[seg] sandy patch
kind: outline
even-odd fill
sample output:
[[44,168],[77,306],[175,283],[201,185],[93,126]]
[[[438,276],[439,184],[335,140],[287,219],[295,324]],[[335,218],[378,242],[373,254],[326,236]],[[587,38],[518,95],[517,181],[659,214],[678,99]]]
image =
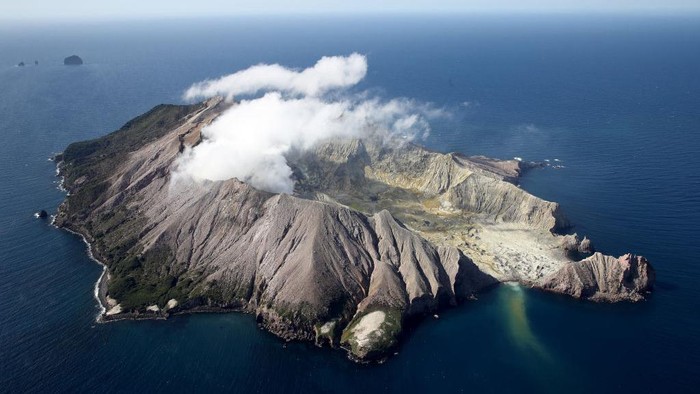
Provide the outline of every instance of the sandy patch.
[[122,312],[122,308],[120,304],[117,304],[117,305],[113,307],[106,312],[106,315],[109,316],[118,314]]
[[107,305],[110,309],[114,307],[118,304],[118,301],[116,299],[109,297],[111,296],[106,296],[106,299]]
[[174,299],[170,299],[167,303],[165,309],[166,310],[172,309],[178,305],[178,301]]
[[[368,345],[371,339],[370,335],[378,331],[385,320],[386,316],[385,312],[381,311],[374,311],[362,317],[352,330],[354,338],[358,345],[361,347]],[[377,333],[381,335],[381,331]]]
[[320,333],[326,335],[324,334],[329,334],[335,325],[335,322],[328,322],[326,323],[320,327]]

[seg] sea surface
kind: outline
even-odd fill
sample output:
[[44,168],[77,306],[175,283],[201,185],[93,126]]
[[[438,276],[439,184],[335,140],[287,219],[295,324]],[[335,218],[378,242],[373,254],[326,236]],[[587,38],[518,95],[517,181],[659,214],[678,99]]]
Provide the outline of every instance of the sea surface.
[[[696,392],[700,379],[700,16],[439,16],[380,17],[267,17],[201,20],[0,25],[0,392],[176,392],[205,391],[310,393],[317,392]],[[102,268],[87,257],[83,240],[32,216],[39,209],[53,213],[65,195],[58,190],[54,164],[47,159],[70,143],[104,135],[157,104],[181,102],[182,91],[194,82],[226,74],[264,61],[305,68],[324,55],[346,55],[356,51],[368,56],[369,74],[356,89],[384,97],[409,97],[448,110],[452,115],[435,123],[425,144],[435,149],[504,158],[520,157],[559,165],[533,171],[522,180],[522,187],[543,198],[560,202],[579,234],[591,237],[599,250],[617,255],[630,251],[647,256],[657,269],[658,283],[650,300],[634,304],[594,304],[504,284],[477,299],[429,318],[408,332],[397,354],[382,365],[358,365],[347,360],[343,352],[301,343],[286,344],[256,327],[253,316],[238,314],[201,314],[156,321],[94,323],[99,309],[92,290]],[[61,59],[76,53],[86,61],[81,67],[63,67]]]

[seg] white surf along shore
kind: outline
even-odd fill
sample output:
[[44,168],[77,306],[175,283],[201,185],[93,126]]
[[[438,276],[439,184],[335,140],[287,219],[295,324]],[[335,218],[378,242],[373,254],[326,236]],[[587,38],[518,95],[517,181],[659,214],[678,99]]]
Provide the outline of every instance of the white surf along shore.
[[[67,228],[60,228],[60,230],[65,230],[73,234],[80,236],[83,242],[86,246],[88,257],[102,267],[101,273],[94,286],[93,294],[99,308],[99,312],[95,318],[96,322],[100,323],[105,322],[103,317],[107,312],[107,307],[103,302],[100,296],[101,289],[105,285],[106,277],[108,274],[106,265],[94,256],[92,249],[92,245],[89,243],[84,235],[80,233]],[[61,177],[57,188],[68,196],[69,194],[64,186],[64,177]],[[56,165],[56,174],[59,175],[60,171],[60,161]],[[59,229],[55,224],[55,216],[52,216],[51,225],[58,229]]]

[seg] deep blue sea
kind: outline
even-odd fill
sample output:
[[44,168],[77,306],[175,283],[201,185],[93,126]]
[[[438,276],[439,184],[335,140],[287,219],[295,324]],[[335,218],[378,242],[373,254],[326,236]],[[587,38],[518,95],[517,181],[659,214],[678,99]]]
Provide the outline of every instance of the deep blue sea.
[[[434,16],[426,17],[267,17],[192,21],[0,25],[0,392],[122,392],[205,391],[310,393],[317,392],[697,392],[700,379],[700,16],[653,17],[593,16]],[[40,208],[53,213],[64,196],[57,188],[54,164],[47,159],[72,142],[104,135],[161,102],[181,102],[181,93],[193,82],[226,74],[265,61],[303,68],[325,55],[346,55],[355,51],[368,55],[369,75],[357,88],[385,97],[406,96],[449,110],[452,116],[435,123],[426,144],[436,149],[506,158],[517,156],[530,160],[559,159],[564,168],[535,170],[523,179],[522,187],[541,197],[560,202],[579,233],[591,237],[599,250],[615,255],[631,251],[647,256],[657,269],[658,285],[650,300],[635,304],[596,304],[504,285],[424,322],[408,333],[396,356],[381,365],[357,365],[347,360],[343,352],[301,343],[287,344],[256,327],[253,316],[237,314],[193,315],[168,320],[94,324],[98,308],[92,289],[102,269],[88,258],[81,239],[32,216]],[[80,67],[64,67],[63,57],[78,53],[87,63]]]

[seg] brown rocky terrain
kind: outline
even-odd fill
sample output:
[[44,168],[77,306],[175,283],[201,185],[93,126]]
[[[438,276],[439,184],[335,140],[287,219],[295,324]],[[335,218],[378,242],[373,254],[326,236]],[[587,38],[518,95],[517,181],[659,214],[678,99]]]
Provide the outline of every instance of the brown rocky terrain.
[[655,272],[645,257],[629,254],[616,258],[599,253],[595,254],[575,264],[568,264],[556,272],[542,279],[537,285],[543,289],[586,299],[614,302],[624,300],[630,300],[635,301],[643,299],[643,291],[651,289],[651,285],[655,279]]
[[617,259],[597,253],[576,263],[569,251],[590,252],[590,241],[554,233],[568,226],[557,204],[533,196],[517,186],[518,179],[530,164],[433,152],[416,145],[377,138],[327,141],[308,151],[291,153],[287,159],[294,172],[296,187],[293,195],[264,192],[236,179],[213,182],[174,181],[172,174],[183,151],[201,142],[201,130],[230,105],[213,98],[205,103],[187,106],[162,105],[127,123],[122,129],[99,139],[72,144],[57,158],[68,194],[57,215],[54,224],[84,235],[96,258],[107,266],[99,299],[106,309],[102,319],[165,317],[180,312],[238,310],[255,314],[259,323],[282,338],[308,340],[346,347],[355,359],[382,358],[397,342],[406,319],[458,303],[499,282],[508,281],[598,301],[641,300],[654,283],[653,269],[644,259],[627,255]]

